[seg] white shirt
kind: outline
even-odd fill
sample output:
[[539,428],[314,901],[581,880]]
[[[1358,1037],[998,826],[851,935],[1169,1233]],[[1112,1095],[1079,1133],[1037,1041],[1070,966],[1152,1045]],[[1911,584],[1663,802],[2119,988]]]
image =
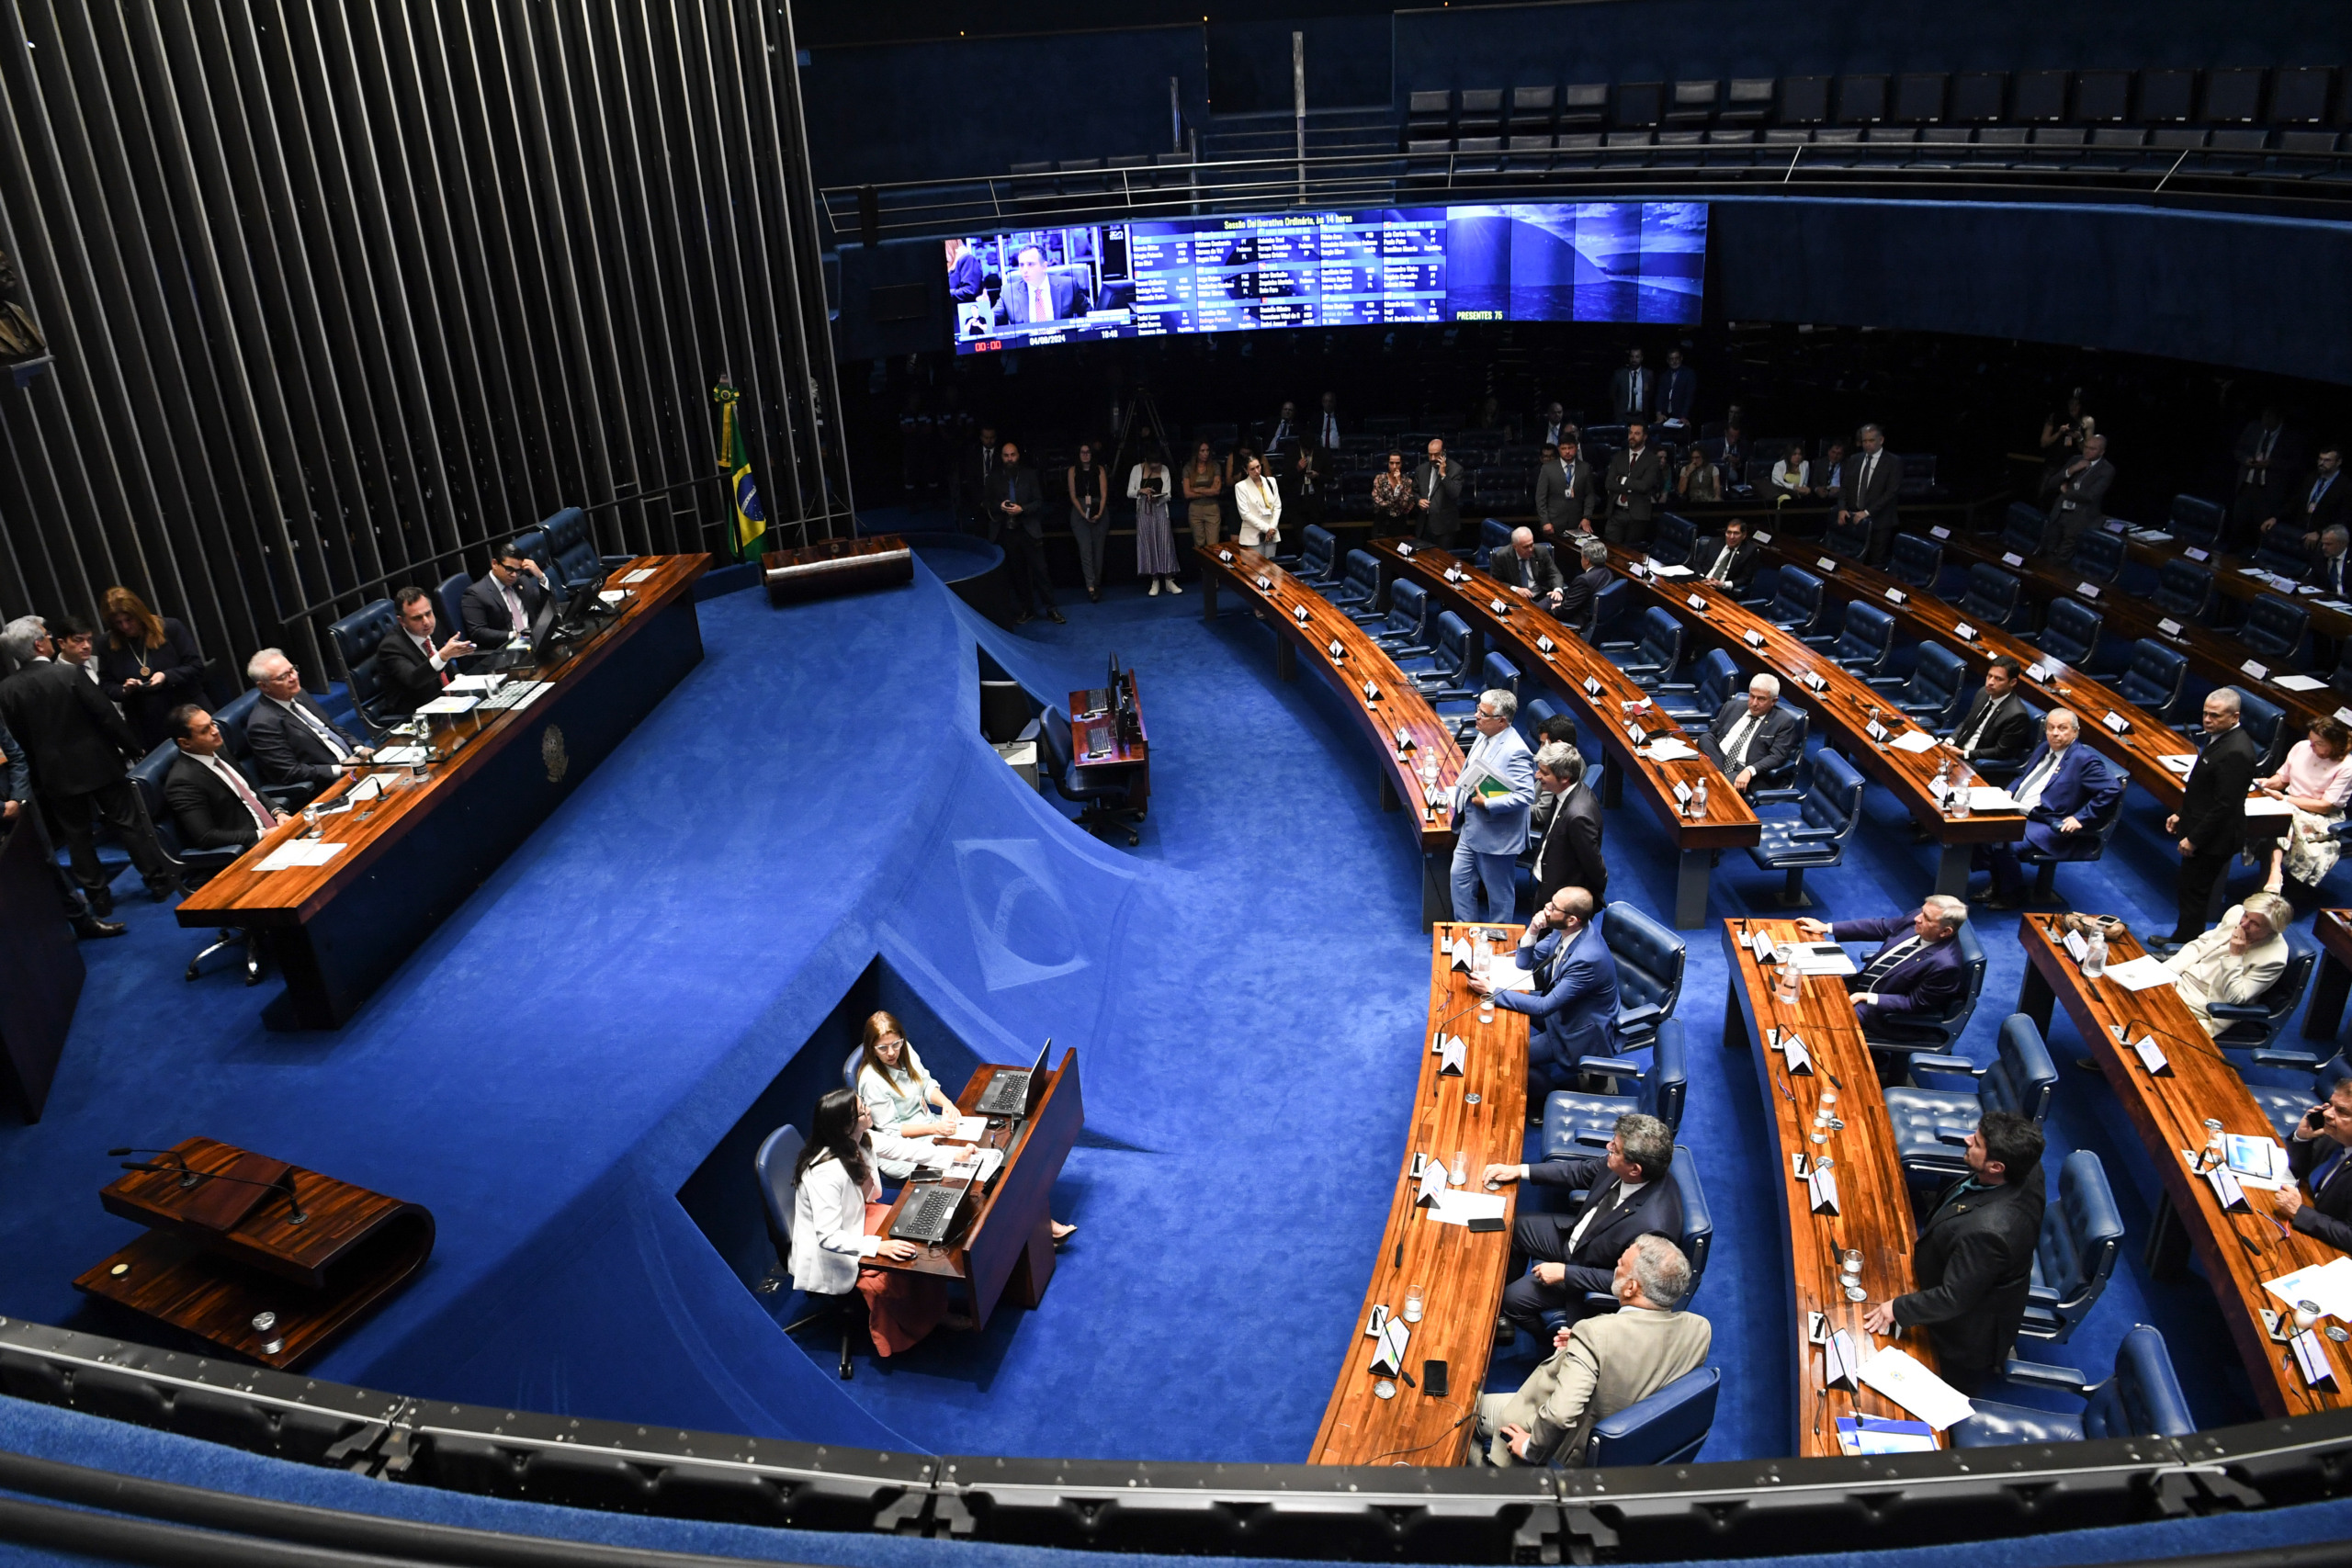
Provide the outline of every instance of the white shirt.
[[420,638],[412,634],[412,640],[426,658],[431,668],[437,671],[443,669],[447,661],[441,657],[429,638]]
[[1959,743],[1963,757],[1973,757],[1975,747],[1981,742],[1984,732],[1988,727],[1991,719],[2007,702],[2006,695],[1998,700],[1986,703],[1980,712],[1975,725]]
[[2041,763],[2037,764],[2016,795],[2020,808],[2029,811],[2039,805],[2043,793],[2071,747],[2050,750]]
[[1599,1204],[1592,1205],[1579,1220],[1570,1234],[1566,1248],[1571,1254],[1579,1244],[1588,1227],[1598,1218],[1606,1213],[1611,1213],[1645,1189],[1648,1183],[1622,1183],[1615,1200],[1605,1210]]
[[1858,500],[1867,493],[1874,470],[1874,466],[1879,455],[1876,451],[1865,456],[1858,480]]
[[1705,574],[1705,580],[1719,582],[1725,581],[1724,574],[1727,572],[1734,552],[1727,544],[1720,550],[1717,558]]

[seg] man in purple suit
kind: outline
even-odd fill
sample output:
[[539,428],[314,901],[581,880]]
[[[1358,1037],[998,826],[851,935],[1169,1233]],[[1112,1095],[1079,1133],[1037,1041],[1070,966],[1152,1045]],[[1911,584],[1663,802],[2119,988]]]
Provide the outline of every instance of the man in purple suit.
[[[2119,805],[2125,786],[2122,779],[2102,758],[2079,742],[2080,721],[2073,712],[2062,707],[2052,709],[2044,719],[2045,739],[2030,755],[2010,791],[2028,816],[2023,844],[2059,861],[2095,859],[2100,853],[2099,827]],[[1984,858],[1994,871],[1994,886],[1984,905],[1994,909],[2015,908],[2025,901],[2026,890],[2017,843],[1990,845]]]
[[1957,897],[1933,894],[1913,915],[1826,923],[1809,919],[1798,921],[1800,931],[1812,940],[1882,942],[1880,948],[1858,973],[1846,980],[1849,997],[1867,1037],[1880,1022],[1913,1015],[1937,1015],[1965,992],[1966,976],[1954,938],[1968,917],[1968,907]]

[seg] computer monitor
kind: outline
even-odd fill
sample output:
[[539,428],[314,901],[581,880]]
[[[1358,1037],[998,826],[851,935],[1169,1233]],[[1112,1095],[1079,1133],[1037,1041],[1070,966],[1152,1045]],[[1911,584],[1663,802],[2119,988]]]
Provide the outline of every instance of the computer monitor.
[[1049,1035],[1041,1046],[1040,1050],[1029,1071],[1023,1105],[1017,1114],[1025,1118],[1033,1112],[1043,1093],[1052,1040]]

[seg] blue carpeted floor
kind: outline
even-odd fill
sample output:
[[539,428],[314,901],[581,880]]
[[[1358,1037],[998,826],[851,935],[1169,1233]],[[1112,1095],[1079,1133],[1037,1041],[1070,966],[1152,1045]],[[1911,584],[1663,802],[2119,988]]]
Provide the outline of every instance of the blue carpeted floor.
[[[742,592],[702,605],[708,660],[342,1032],[273,1036],[232,976],[178,980],[195,936],[134,897],[130,938],[84,946],[92,976],[46,1119],[0,1135],[0,1313],[116,1332],[67,1282],[130,1232],[97,1207],[107,1147],[209,1133],[428,1204],[439,1220],[438,1251],[422,1279],[317,1364],[320,1376],[440,1397],[894,1449],[1261,1461],[1302,1457],[1345,1356],[1401,1148],[1424,1019],[1418,871],[1398,818],[1378,811],[1374,767],[1316,680],[1274,681],[1270,631],[1238,613],[1204,627],[1197,593],[1151,599],[1128,587],[1013,636],[978,621],[925,570],[912,590],[778,611]],[[840,1384],[824,1346],[788,1342],[677,1201],[687,1176],[804,1046],[840,1058],[826,1017],[878,955],[974,1053],[1024,1061],[1045,1033],[1080,1050],[1091,1129],[1055,1201],[1080,1227],[1040,1311],[1006,1311],[979,1339],[948,1335]],[[1726,1382],[1708,1459],[1789,1451],[1785,1271],[1751,1066],[1715,1048],[1725,971],[1715,934],[1693,932],[1684,1000],[1693,1073],[1682,1142],[1696,1152],[1717,1229],[1702,1296]],[[1139,671],[1155,748],[1153,814],[1136,851],[1093,842],[1024,788],[977,736],[977,641],[1042,694],[1093,683],[1109,651]],[[2101,1373],[2130,1324],[2158,1325],[2201,1422],[2245,1420],[2254,1407],[2206,1287],[2151,1283],[2138,1267],[2153,1172],[2111,1097],[2094,1077],[2064,1072],[2051,1123],[2052,1164],[2076,1146],[2099,1152],[2132,1228],[2124,1262],[2089,1325],[2054,1357]],[[1891,800],[1878,795],[1842,866],[1809,879],[1823,912],[1864,914],[1914,902],[1932,878],[1931,850],[1911,844]],[[2073,905],[2167,922],[2173,863],[2138,793],[2108,860],[2061,874]],[[1610,814],[1611,893],[1664,918],[1672,907],[1671,853],[1638,807]],[[1964,1054],[1984,1057],[2022,970],[2012,915],[1980,919],[1993,971]],[[1734,852],[1715,876],[1715,914],[1772,913],[1779,880]],[[2052,1050],[2064,1062],[2083,1049],[2062,1021]]]

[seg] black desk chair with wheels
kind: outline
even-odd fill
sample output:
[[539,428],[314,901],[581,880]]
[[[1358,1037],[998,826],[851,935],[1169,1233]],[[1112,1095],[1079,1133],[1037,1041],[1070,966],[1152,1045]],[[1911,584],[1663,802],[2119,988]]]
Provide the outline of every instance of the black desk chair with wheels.
[[[756,1153],[755,1165],[771,1239],[778,1261],[755,1288],[760,1294],[775,1294],[790,1287],[789,1261],[796,1194],[794,1170],[807,1140],[788,1122],[770,1133]],[[786,1337],[820,1323],[838,1326],[840,1335],[839,1377],[845,1382],[854,1378],[851,1354],[854,1333],[864,1325],[864,1296],[854,1287],[842,1296],[805,1292],[809,1310],[783,1327]]]
[[[232,846],[199,848],[184,845],[164,795],[164,782],[181,752],[176,742],[165,740],[129,771],[163,848],[182,865],[181,880],[191,891],[239,859],[245,850]],[[246,986],[260,983],[265,949],[261,931],[255,928],[217,927],[215,940],[192,957],[184,973],[184,980],[195,982],[206,959],[231,947],[242,948]],[[309,792],[298,786],[274,786],[260,784],[248,760],[234,759],[234,765],[263,800],[281,811]]]
[[1082,807],[1078,823],[1092,833],[1106,826],[1125,832],[1130,848],[1139,844],[1139,833],[1130,825],[1142,821],[1142,811],[1108,803],[1128,799],[1136,768],[1098,766],[1082,769],[1076,762],[1069,723],[1058,709],[1049,705],[1042,713],[1039,738],[1042,748],[1041,767],[1050,777],[1058,795]]

